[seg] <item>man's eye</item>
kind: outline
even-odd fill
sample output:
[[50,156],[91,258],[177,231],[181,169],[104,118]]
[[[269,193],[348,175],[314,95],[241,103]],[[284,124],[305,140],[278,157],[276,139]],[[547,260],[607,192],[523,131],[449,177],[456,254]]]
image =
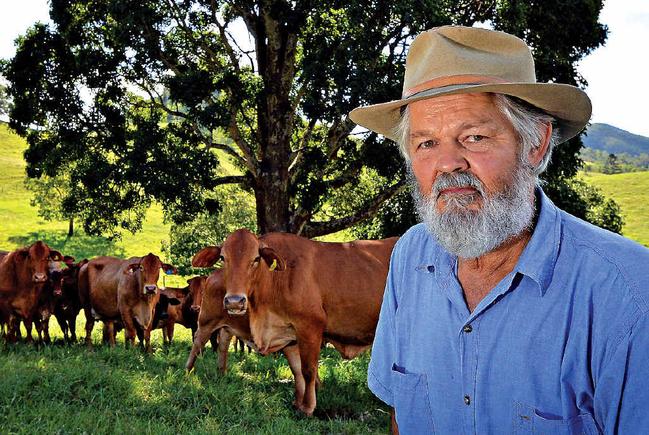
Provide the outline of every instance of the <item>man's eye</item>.
[[430,140],[425,140],[427,141],[420,142],[417,147],[417,148],[422,149],[427,149],[431,148],[435,145],[434,141]]
[[472,143],[480,142],[481,141],[485,139],[486,139],[486,137],[481,135],[471,135],[467,137],[466,141]]

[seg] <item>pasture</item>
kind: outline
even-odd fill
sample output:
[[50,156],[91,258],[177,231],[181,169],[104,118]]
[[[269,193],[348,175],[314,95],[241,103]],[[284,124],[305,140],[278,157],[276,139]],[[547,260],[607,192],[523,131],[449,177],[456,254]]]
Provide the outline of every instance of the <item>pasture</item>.
[[627,237],[649,247],[649,171],[635,172],[615,174],[588,173],[583,175],[584,180],[601,189],[606,196],[614,199],[620,205],[625,222],[622,233]]

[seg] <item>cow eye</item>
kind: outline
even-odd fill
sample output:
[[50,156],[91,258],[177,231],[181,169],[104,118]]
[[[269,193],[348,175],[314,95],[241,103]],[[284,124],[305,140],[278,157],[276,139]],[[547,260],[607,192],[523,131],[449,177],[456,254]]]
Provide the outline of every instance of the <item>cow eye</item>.
[[222,256],[224,255],[220,255],[218,259],[218,261],[225,261],[224,257]]
[[258,256],[253,260],[252,264],[253,266],[257,266],[259,263],[261,258],[262,257]]
[[145,268],[141,265],[138,266],[140,267],[138,267],[140,271],[143,271],[144,269]]

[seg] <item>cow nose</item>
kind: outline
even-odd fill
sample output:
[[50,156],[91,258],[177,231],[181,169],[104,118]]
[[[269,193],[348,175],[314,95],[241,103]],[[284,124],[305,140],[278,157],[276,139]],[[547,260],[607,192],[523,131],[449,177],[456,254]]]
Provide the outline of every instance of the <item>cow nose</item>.
[[200,305],[191,305],[190,310],[191,308],[191,311],[195,312],[199,312],[200,310]]
[[44,273],[34,273],[33,277],[33,281],[39,283],[45,282],[47,279],[47,275]]
[[55,297],[56,295],[57,297],[62,295],[62,293],[61,289],[55,289],[53,293]]
[[145,294],[155,294],[157,287],[156,285],[146,285],[144,286]]
[[245,314],[246,310],[246,305],[247,301],[245,296],[233,295],[228,295],[230,296],[225,296],[224,301],[224,308],[231,314]]

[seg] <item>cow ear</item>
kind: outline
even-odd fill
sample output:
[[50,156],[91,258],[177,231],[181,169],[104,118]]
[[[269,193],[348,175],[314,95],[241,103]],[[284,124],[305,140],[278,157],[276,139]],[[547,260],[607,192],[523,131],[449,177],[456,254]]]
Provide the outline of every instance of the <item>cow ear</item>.
[[161,267],[165,273],[166,274],[170,275],[171,274],[177,274],[177,270],[174,266],[164,263],[163,262]]
[[192,259],[192,267],[211,267],[219,260],[221,249],[218,245],[204,248],[194,255]]
[[63,261],[64,257],[63,256],[60,252],[54,250],[50,250],[50,254],[49,259],[52,261]]
[[259,250],[261,256],[265,261],[268,265],[271,271],[285,271],[285,262],[272,248],[268,247],[264,247]]
[[140,265],[137,263],[131,263],[133,264],[129,264],[124,272],[124,274],[133,274],[135,270],[139,269]]
[[65,263],[68,268],[72,268],[74,266],[75,258],[71,256],[65,255],[63,258],[63,262]]
[[84,259],[82,260],[75,266],[80,267],[81,267],[89,262],[89,260],[88,259]]

